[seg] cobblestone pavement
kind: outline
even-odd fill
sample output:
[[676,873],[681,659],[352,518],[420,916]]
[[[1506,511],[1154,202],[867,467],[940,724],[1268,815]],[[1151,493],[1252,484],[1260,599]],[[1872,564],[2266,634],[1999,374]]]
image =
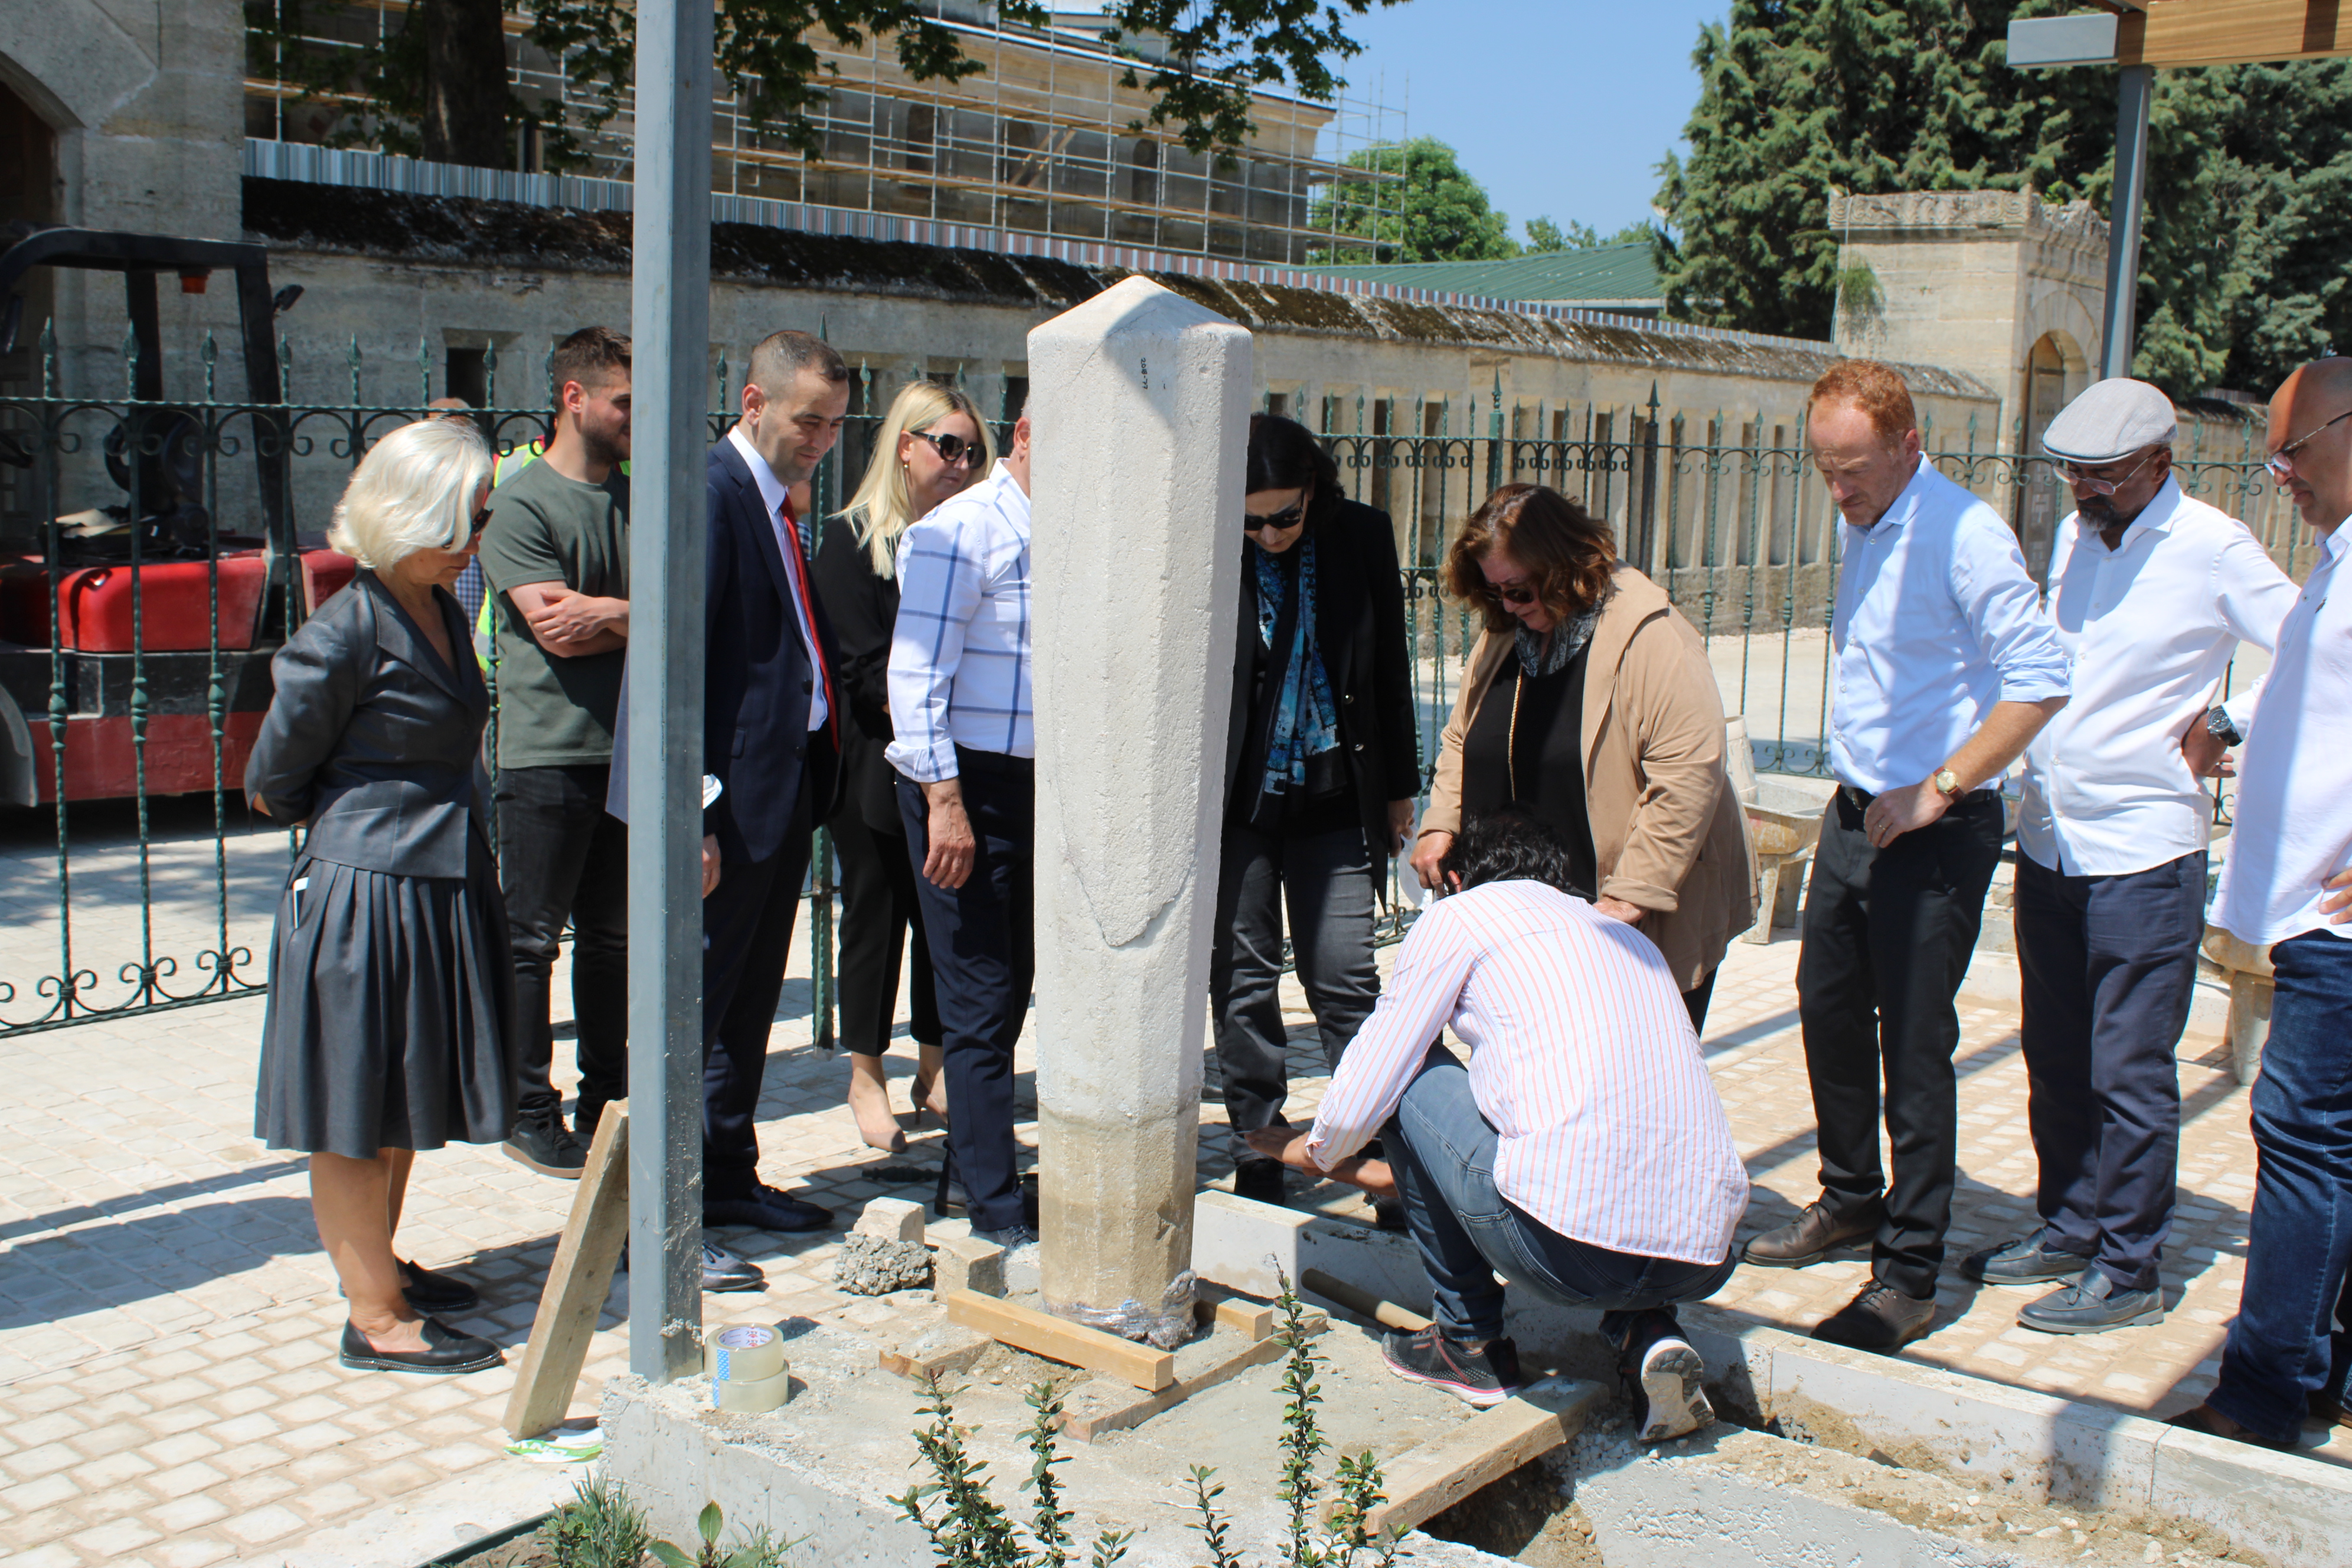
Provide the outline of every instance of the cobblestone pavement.
[[[569,1476],[505,1457],[498,1426],[512,1371],[438,1381],[341,1371],[332,1357],[341,1307],[310,1223],[303,1162],[261,1150],[248,1134],[258,1000],[243,1000],[0,1041],[0,1072],[13,1088],[0,1177],[0,1524],[12,1568],[192,1568],[224,1561],[304,1568],[403,1568],[560,1500]],[[2208,1388],[2238,1289],[2252,1171],[2243,1090],[2231,1082],[2217,1037],[2184,1043],[2183,1205],[2166,1268],[2172,1313],[2160,1327],[2058,1340],[2014,1327],[2013,1311],[2031,1295],[1946,1281],[1947,1324],[1906,1352],[1915,1359],[2135,1412],[2170,1415]],[[404,1256],[461,1271],[482,1289],[484,1308],[458,1321],[520,1352],[572,1191],[488,1150],[460,1146],[420,1158],[401,1238]],[[1769,946],[1735,945],[1716,992],[1707,1050],[1758,1189],[1742,1234],[1780,1223],[1814,1194],[1811,1117],[1790,986],[1797,944],[1787,937]],[[849,1215],[871,1195],[926,1196],[940,1133],[919,1131],[903,1155],[866,1150],[842,1101],[846,1066],[807,1045],[805,979],[788,984],[762,1104],[764,1173]],[[2009,958],[1980,953],[1963,997],[1962,1159],[1954,1253],[2027,1224],[2032,1179]],[[712,1321],[876,1311],[829,1286],[834,1240],[727,1230],[722,1237],[768,1269],[768,1294],[709,1300]],[[1801,1331],[1852,1294],[1867,1269],[1857,1257],[1800,1272],[1742,1270],[1716,1301],[1732,1311]],[[584,1418],[625,1356],[617,1289],[595,1339],[572,1414]],[[1324,1081],[1310,1024],[1292,987],[1294,1118],[1311,1112]],[[1202,1180],[1227,1176],[1220,1106],[1203,1106]],[[1360,1213],[1352,1193],[1326,1187],[1297,1199]],[[913,1058],[904,1041],[889,1061],[899,1104]],[[2325,1456],[2352,1464],[2341,1441]]]

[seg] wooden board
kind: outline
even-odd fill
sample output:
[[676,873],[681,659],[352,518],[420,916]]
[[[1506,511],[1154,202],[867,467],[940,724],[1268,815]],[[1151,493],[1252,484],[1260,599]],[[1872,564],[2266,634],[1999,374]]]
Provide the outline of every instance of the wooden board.
[[556,1426],[567,1413],[628,1233],[627,1113],[620,1102],[607,1103],[592,1142],[507,1409],[504,1424],[512,1438],[532,1437]]
[[1520,1394],[1480,1414],[1446,1434],[1406,1451],[1383,1466],[1386,1500],[1367,1516],[1367,1527],[1374,1534],[1408,1531],[1489,1483],[1567,1442],[1582,1427],[1588,1412],[1606,1395],[1601,1384],[1565,1378],[1547,1378],[1527,1387]]
[[1167,1388],[1176,1381],[1174,1355],[1053,1316],[1036,1309],[965,1290],[946,1291],[940,1298],[950,1321],[1045,1358],[1110,1374],[1150,1392]]
[[1363,1318],[1385,1327],[1416,1333],[1430,1327],[1432,1320],[1318,1269],[1308,1268],[1302,1271],[1301,1284],[1305,1289]]
[[1222,1288],[1204,1282],[1199,1285],[1195,1309],[1198,1319],[1241,1335],[1253,1342],[1269,1339],[1275,1333],[1276,1312],[1272,1306],[1232,1294]]
[[[1288,1350],[1274,1336],[1270,1321],[1264,1337],[1255,1337],[1220,1318],[1219,1331],[1205,1346],[1196,1342],[1178,1352],[1179,1377],[1167,1389],[1137,1394],[1099,1379],[1071,1397],[1062,1429],[1074,1439],[1091,1443],[1101,1434],[1133,1427],[1197,1394],[1227,1381],[1246,1370],[1283,1360]],[[1307,1310],[1302,1326],[1309,1337],[1327,1331],[1329,1320],[1320,1310]],[[1244,1301],[1231,1304],[1237,1309],[1255,1305]],[[1252,1317],[1236,1310],[1235,1317]],[[1260,1309],[1270,1318],[1272,1309]]]
[[2126,11],[2118,20],[2116,42],[2118,65],[2144,64],[2163,68],[2280,61],[2352,53],[2352,6],[2341,6],[2336,0],[2150,0],[2145,11]]
[[906,1349],[885,1348],[879,1352],[879,1366],[887,1372],[917,1381],[970,1370],[996,1342],[984,1334],[975,1334],[960,1343],[939,1345],[925,1349],[920,1342]]

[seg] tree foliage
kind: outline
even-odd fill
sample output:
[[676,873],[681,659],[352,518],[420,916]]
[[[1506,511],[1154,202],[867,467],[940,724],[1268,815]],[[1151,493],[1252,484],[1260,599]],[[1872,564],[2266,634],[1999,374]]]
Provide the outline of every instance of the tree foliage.
[[[1690,155],[1663,163],[1661,262],[1675,315],[1723,325],[1813,337],[1829,336],[1837,296],[1840,240],[1827,226],[1829,193],[2030,187],[2056,202],[2084,199],[2105,214],[2112,193],[2116,88],[2111,69],[2013,70],[2005,64],[2008,20],[2079,8],[2068,0],[1736,0],[1725,23],[1704,26],[1694,55],[1703,93],[1685,131]],[[2262,389],[2333,342],[2352,342],[2352,304],[2341,262],[2352,231],[2352,62],[2327,61],[2159,72],[2152,115],[2135,372],[2181,395],[2218,384]]]
[[1524,251],[1531,255],[1653,241],[1655,231],[1647,221],[1632,222],[1612,234],[1602,236],[1590,226],[1571,219],[1564,229],[1547,216],[1527,221]]
[[[339,138],[482,167],[507,164],[516,125],[539,124],[551,167],[583,160],[588,138],[612,120],[632,81],[636,10],[631,0],[405,0],[388,10],[382,42],[323,51],[305,41],[356,6],[349,0],[245,0],[248,28],[284,77],[318,100],[337,102],[361,115]],[[1150,111],[1128,128],[1170,131],[1192,153],[1237,150],[1254,131],[1249,116],[1253,89],[1284,86],[1310,100],[1328,100],[1343,82],[1333,68],[1360,51],[1345,29],[1346,19],[1402,0],[1108,0],[1100,36],[1128,61],[1120,84],[1151,95]],[[857,49],[870,37],[890,39],[899,64],[914,80],[952,82],[983,71],[927,0],[716,0],[717,68],[756,127],[807,157],[822,153],[822,135],[811,115],[825,95],[821,41]],[[564,59],[583,100],[569,105],[530,105],[509,87],[503,47],[487,47],[509,12],[524,19],[523,40]],[[1044,27],[1051,0],[997,0],[1003,22]]]
[[1368,259],[1381,264],[1505,258],[1520,253],[1504,213],[1494,208],[1483,185],[1464,170],[1454,147],[1427,135],[1401,142],[1380,143],[1347,153],[1343,163],[1368,177],[1339,179],[1310,208],[1309,227],[1355,239],[1356,245],[1338,244],[1313,258],[1327,261]]

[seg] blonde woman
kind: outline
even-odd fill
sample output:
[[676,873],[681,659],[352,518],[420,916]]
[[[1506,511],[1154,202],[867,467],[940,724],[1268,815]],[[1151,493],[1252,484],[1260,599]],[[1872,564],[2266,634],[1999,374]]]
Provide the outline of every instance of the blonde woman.
[[269,1148],[308,1151],[315,1223],[350,1304],[340,1360],[352,1368],[445,1373],[475,1372],[501,1363],[499,1347],[431,1316],[474,1306],[472,1287],[400,1258],[392,1246],[415,1153],[454,1141],[497,1144],[511,1132],[518,1090],[506,1034],[513,975],[505,911],[488,840],[478,753],[490,702],[452,585],[474,557],[487,514],[492,457],[472,426],[436,418],[395,429],[366,454],[336,509],[330,541],[362,567],[273,658],[274,697],[251,753],[243,786],[257,813],[310,829],[278,907],[259,1071],[255,1134]]
[[824,521],[812,569],[813,588],[833,627],[839,658],[837,682],[848,710],[840,727],[844,789],[836,812],[827,824],[839,863],[843,906],[839,940],[840,1029],[851,1065],[848,1100],[866,1144],[892,1152],[905,1149],[905,1136],[891,1110],[882,1062],[891,1035],[907,931],[913,929],[910,1031],[919,1048],[913,1100],[918,1110],[945,1116],[940,1047],[941,1035],[929,955],[917,909],[913,873],[885,750],[893,738],[885,677],[898,606],[896,548],[908,526],[988,471],[993,460],[990,435],[973,403],[960,391],[919,380],[900,391],[881,424],[865,477],[845,510]]

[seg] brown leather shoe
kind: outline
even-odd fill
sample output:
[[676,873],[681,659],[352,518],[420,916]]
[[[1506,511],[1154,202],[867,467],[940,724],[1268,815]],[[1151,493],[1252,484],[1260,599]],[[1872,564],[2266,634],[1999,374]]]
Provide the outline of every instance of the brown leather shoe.
[[2207,1405],[2200,1404],[2168,1419],[2167,1425],[2273,1450],[2290,1450],[2294,1445],[2265,1438]]
[[2308,1396],[2311,1419],[2325,1426],[2339,1426],[2352,1429],[2352,1411],[2332,1395],[2324,1392],[2314,1392]]
[[1883,1204],[1875,1198],[1850,1218],[1835,1218],[1821,1201],[1809,1205],[1797,1220],[1780,1227],[1757,1235],[1748,1241],[1741,1255],[1744,1262],[1766,1267],[1800,1268],[1822,1260],[1832,1249],[1874,1237],[1884,1218]]
[[1933,1326],[1937,1305],[1933,1297],[1923,1300],[1910,1297],[1874,1279],[1848,1304],[1812,1330],[1814,1339],[1859,1350],[1889,1353],[1927,1334]]

